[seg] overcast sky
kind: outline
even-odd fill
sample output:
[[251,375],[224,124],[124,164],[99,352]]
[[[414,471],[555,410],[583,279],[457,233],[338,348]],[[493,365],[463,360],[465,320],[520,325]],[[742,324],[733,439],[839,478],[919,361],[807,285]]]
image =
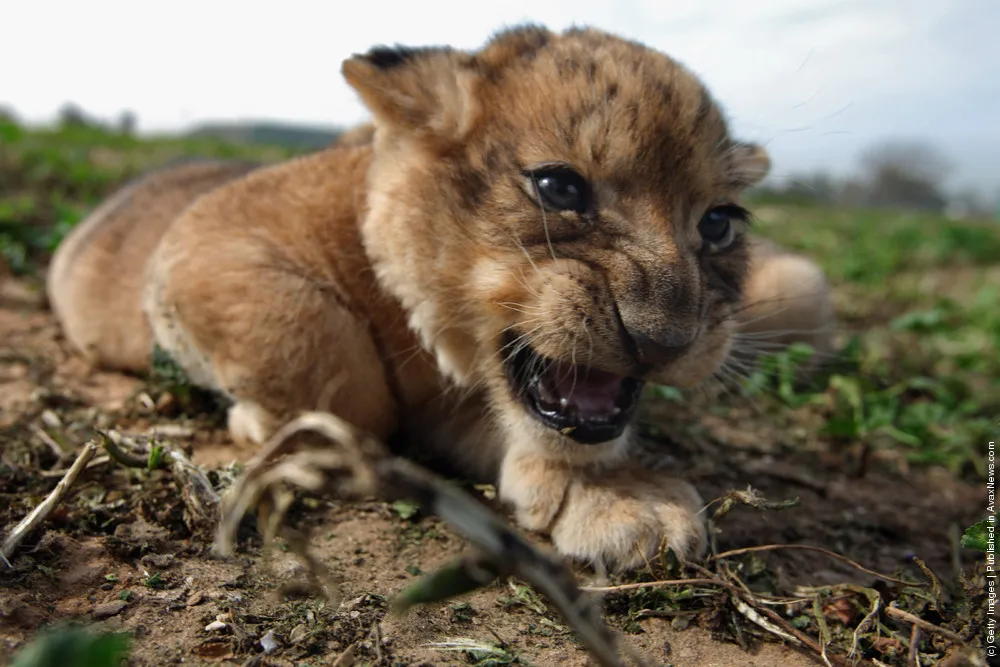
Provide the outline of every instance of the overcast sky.
[[179,130],[204,120],[275,119],[328,125],[353,123],[366,114],[338,72],[342,59],[378,43],[449,44],[463,48],[476,48],[497,28],[530,19],[557,30],[573,24],[587,24],[627,36],[669,53],[701,75],[728,112],[739,135],[766,143],[775,158],[775,175],[823,166],[841,173],[852,169],[863,147],[885,137],[927,138],[942,146],[956,167],[953,181],[973,184],[994,194],[1000,185],[1000,50],[995,39],[1000,27],[1000,0],[517,0],[325,1],[173,0],[153,3],[122,0],[2,0],[0,52],[0,104],[12,107],[25,121],[50,121],[62,103],[73,101],[94,115],[111,119],[127,108],[137,112],[141,131]]

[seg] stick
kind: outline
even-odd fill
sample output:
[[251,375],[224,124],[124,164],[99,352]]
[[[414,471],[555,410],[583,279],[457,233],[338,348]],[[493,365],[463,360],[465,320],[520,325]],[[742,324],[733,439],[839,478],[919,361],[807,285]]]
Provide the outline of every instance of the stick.
[[908,667],[921,667],[919,657],[919,652],[918,648],[920,639],[920,628],[918,625],[914,624],[911,629],[910,643],[907,663]]
[[960,646],[965,646],[965,640],[959,635],[951,631],[933,624],[910,613],[891,605],[884,608],[886,614],[898,620],[909,623],[928,632],[938,634],[945,638],[950,640]]
[[581,591],[593,593],[613,593],[623,591],[635,590],[646,587],[659,587],[675,585],[713,585],[728,588],[727,583],[718,579],[702,578],[693,578],[689,579],[664,580],[644,582],[602,587],[590,586],[579,587]]
[[49,495],[28,515],[18,523],[8,536],[0,550],[3,560],[9,564],[9,558],[28,534],[43,522],[64,497],[98,449],[93,442],[88,442],[73,464]]
[[860,571],[885,581],[906,586],[921,587],[927,584],[920,582],[909,582],[886,575],[867,568],[847,557],[840,554],[818,546],[798,544],[772,544],[741,548],[720,553],[710,557],[711,561],[747,553],[783,549],[797,549],[818,552],[840,561]]
[[41,428],[36,425],[32,425],[32,430],[39,439],[51,449],[57,460],[65,457],[67,452],[65,452],[59,444],[46,432]]
[[[46,470],[41,470],[36,473],[39,477],[48,478],[61,477],[65,475],[69,468],[58,468],[60,469]],[[95,468],[108,464],[111,459],[107,456],[99,456],[94,458],[86,465],[85,469],[89,470]]]

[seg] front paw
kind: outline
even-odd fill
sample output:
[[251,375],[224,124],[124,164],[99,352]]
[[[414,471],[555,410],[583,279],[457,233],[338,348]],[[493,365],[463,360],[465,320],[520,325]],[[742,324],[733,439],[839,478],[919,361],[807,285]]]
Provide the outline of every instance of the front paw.
[[619,470],[585,475],[573,479],[568,488],[563,509],[551,531],[552,540],[558,551],[567,556],[612,571],[627,571],[643,566],[663,550],[672,549],[678,557],[689,559],[703,553],[707,543],[706,525],[699,512],[702,506],[701,498],[691,485],[676,478],[651,476],[648,471]]
[[627,571],[644,565],[662,550],[672,549],[678,557],[689,558],[702,554],[707,544],[706,526],[699,512],[702,506],[701,498],[690,484],[664,474],[642,469],[618,469],[587,472],[549,461],[535,459],[517,461],[517,465],[510,465],[500,487],[501,495],[515,506],[518,521],[523,528],[548,532],[557,550],[563,555],[611,571]]

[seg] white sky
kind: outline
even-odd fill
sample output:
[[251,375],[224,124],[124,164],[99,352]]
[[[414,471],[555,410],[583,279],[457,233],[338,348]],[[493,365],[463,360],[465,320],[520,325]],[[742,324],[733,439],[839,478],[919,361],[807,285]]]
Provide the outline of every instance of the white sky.
[[701,74],[731,116],[738,134],[767,143],[776,161],[776,175],[813,167],[828,167],[841,172],[851,168],[860,149],[885,136],[929,138],[943,146],[956,166],[955,178],[995,192],[1000,183],[1000,52],[994,39],[1000,28],[1000,0],[583,0],[505,0],[485,4],[472,0],[430,0],[398,2],[181,0],[154,3],[116,0],[0,0],[0,104],[12,107],[25,121],[49,121],[62,104],[71,100],[91,114],[111,119],[127,108],[137,112],[141,131],[178,130],[204,120],[275,119],[325,125],[350,124],[366,114],[338,72],[342,59],[377,44],[449,44],[467,49],[481,45],[497,28],[529,19],[555,29],[583,23],[631,37],[668,53]]

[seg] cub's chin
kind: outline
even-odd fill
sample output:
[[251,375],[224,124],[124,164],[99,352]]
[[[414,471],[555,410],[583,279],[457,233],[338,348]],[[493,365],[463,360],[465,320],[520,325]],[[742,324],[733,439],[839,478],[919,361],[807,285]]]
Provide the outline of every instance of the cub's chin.
[[580,444],[595,445],[613,440],[621,436],[632,419],[644,384],[642,380],[597,369],[554,360],[541,356],[528,345],[519,345],[513,340],[508,340],[504,350],[517,349],[505,356],[504,367],[509,388],[513,395],[534,419]]

